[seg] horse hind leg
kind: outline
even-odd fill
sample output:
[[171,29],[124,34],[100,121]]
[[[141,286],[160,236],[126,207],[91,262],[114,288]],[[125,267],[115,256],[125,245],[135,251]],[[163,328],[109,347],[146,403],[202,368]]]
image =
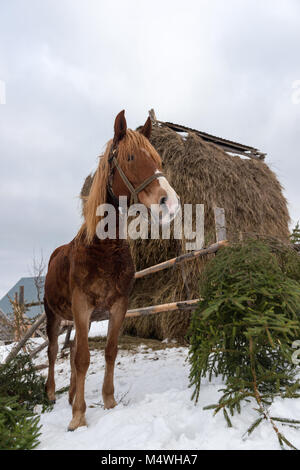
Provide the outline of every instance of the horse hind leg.
[[46,384],[46,391],[49,401],[55,402],[55,380],[54,375],[55,361],[57,356],[58,348],[58,336],[61,319],[52,312],[45,299],[44,304],[47,320],[47,328],[46,328],[49,341],[48,350],[48,359],[49,363],[48,370],[48,376]]
[[117,404],[114,395],[114,369],[118,348],[118,339],[120,330],[126,313],[128,302],[127,297],[122,297],[115,302],[111,309],[107,337],[107,341],[105,349],[105,363],[106,361],[104,380],[102,390],[103,401],[105,410],[115,407]]

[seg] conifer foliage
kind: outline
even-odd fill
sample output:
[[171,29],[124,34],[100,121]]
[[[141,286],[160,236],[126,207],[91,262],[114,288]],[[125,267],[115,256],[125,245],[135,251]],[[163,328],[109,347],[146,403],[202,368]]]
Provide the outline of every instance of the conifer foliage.
[[270,415],[269,408],[276,396],[294,398],[300,398],[299,368],[292,361],[292,342],[300,339],[300,256],[295,252],[257,240],[249,240],[246,242],[223,248],[207,267],[202,276],[200,284],[200,294],[203,299],[194,313],[191,320],[189,357],[190,365],[190,385],[194,388],[192,398],[197,401],[200,393],[201,379],[205,376],[222,375],[225,383],[219,403],[204,407],[218,413],[221,409],[229,427],[232,426],[232,417],[235,412],[241,413],[241,404],[245,401],[253,402],[258,414],[257,419],[245,433],[251,434],[262,421],[267,420],[275,431],[281,447],[294,447],[277,427],[279,422],[295,427],[300,426],[300,421],[274,417]]
[[44,390],[45,388],[44,379],[36,373],[32,362],[29,355],[22,354],[17,356],[6,364],[0,365],[0,450],[17,450],[32,449],[36,447],[39,442],[38,438],[40,434],[39,416],[35,412],[35,406],[40,404],[43,412],[51,407],[51,405],[46,398]]
[[290,236],[291,243],[298,244],[300,244],[300,230],[299,221],[298,221],[293,230]]

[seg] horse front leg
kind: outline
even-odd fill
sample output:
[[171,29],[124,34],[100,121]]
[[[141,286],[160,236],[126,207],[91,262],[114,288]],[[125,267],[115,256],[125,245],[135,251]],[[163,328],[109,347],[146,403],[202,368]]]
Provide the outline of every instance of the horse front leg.
[[104,380],[102,390],[103,401],[105,410],[115,407],[117,404],[114,397],[114,369],[118,348],[118,339],[120,330],[127,310],[128,302],[128,297],[122,297],[115,302],[110,310],[110,314],[107,337],[107,341],[105,349],[105,363],[106,361]]

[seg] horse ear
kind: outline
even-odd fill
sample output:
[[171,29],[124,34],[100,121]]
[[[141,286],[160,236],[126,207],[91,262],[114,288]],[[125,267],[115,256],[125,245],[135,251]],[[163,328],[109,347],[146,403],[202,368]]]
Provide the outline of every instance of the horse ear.
[[149,139],[151,134],[152,129],[152,125],[150,117],[149,116],[145,123],[143,127],[140,131],[145,137]]
[[116,145],[120,140],[122,140],[126,133],[127,127],[127,123],[125,117],[125,110],[123,110],[116,116],[114,126],[114,138],[113,140]]

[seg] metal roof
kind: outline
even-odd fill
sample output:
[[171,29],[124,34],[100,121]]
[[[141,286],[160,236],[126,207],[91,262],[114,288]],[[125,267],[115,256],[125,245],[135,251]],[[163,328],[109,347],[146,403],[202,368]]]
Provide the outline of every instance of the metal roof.
[[[7,315],[12,312],[12,307],[9,298],[14,299],[15,292],[19,292],[19,287],[24,285],[24,303],[33,303],[38,301],[36,287],[34,281],[34,277],[22,277],[7,293],[0,301],[0,307],[3,312]],[[26,316],[32,318],[41,313],[40,306],[31,306],[26,312]],[[43,298],[44,294],[44,290],[42,287],[41,297]]]
[[165,126],[177,132],[192,132],[198,135],[205,141],[212,143],[221,147],[227,152],[234,153],[259,160],[265,160],[266,153],[260,152],[257,148],[242,144],[226,139],[209,134],[205,132],[190,128],[182,125],[156,120],[157,123],[163,126]]

